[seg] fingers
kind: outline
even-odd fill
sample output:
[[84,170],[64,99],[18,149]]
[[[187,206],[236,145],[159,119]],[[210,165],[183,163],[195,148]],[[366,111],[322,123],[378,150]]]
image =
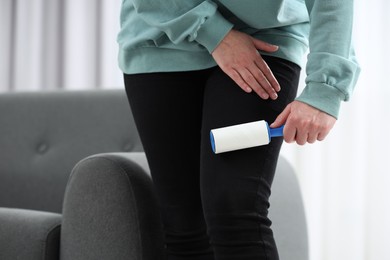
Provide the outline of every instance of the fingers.
[[275,45],[267,43],[263,41],[259,40],[255,38],[252,38],[254,44],[257,49],[260,50],[267,52],[273,52],[277,51],[279,47]]
[[319,132],[315,130],[309,129],[303,129],[299,127],[295,127],[295,126],[291,124],[287,124],[284,128],[285,133],[284,135],[284,139],[287,143],[291,143],[295,142],[299,145],[304,145],[307,143],[313,144],[314,143],[318,140]]
[[284,129],[285,129],[285,133],[284,138],[287,143],[290,143],[295,142],[299,145],[303,145],[307,143],[313,143],[318,140],[318,137],[322,131],[320,127],[312,122],[306,122],[298,121],[293,118],[288,120]]
[[[262,99],[266,99],[270,98],[274,100],[278,97],[277,93],[281,89],[279,84],[269,68],[264,62],[258,61],[255,64],[255,62],[250,66],[246,67],[242,67],[233,70],[235,71],[230,73],[236,75],[230,75],[235,82],[243,89],[248,92],[253,91],[259,95]],[[264,63],[261,67],[256,65],[258,63]],[[250,88],[251,90],[247,89]]]
[[[280,86],[278,82],[267,64],[262,58],[260,54],[258,54],[258,57],[254,60],[255,64],[255,67],[257,67],[261,73],[262,75],[253,74],[256,78],[256,79],[262,81],[260,82],[259,82],[263,88],[269,95],[272,99],[276,99],[278,97],[277,96],[276,92],[280,91]],[[259,50],[267,52],[273,52],[277,51],[279,47],[262,41],[255,38],[252,38],[253,43],[257,50]]]
[[239,72],[238,74],[238,71],[234,69],[227,69],[226,68],[225,73],[230,76],[237,85],[246,92],[248,93],[252,92],[252,89],[241,76]]
[[317,141],[323,141],[333,127],[336,121],[335,118],[307,104],[297,101],[292,101],[282,112],[270,126],[273,128],[278,127],[284,124],[284,139],[287,143],[291,143],[295,142],[299,145],[303,145],[307,143],[313,144]]
[[296,127],[290,124],[286,123],[284,127],[284,138],[285,142],[290,143],[294,142],[296,140],[297,132],[297,131]]
[[[287,136],[285,136],[285,140],[287,143],[291,143],[295,141],[298,145],[305,145],[306,143],[313,144],[317,141],[321,141],[325,139],[326,134],[322,134],[318,132],[306,131],[299,130],[295,129],[296,130],[291,132],[291,135]],[[324,136],[322,137],[324,138],[319,138],[320,135]],[[295,132],[295,137],[294,134],[293,134]]]
[[270,98],[274,100],[278,98],[277,92],[280,91],[280,87],[275,78],[273,83],[276,87],[272,86],[272,85],[260,69],[256,68],[249,68],[243,67],[245,68],[233,69],[235,68],[225,69],[225,73],[227,73],[239,87],[248,93],[254,91],[259,96],[263,99],[267,99]]
[[[306,139],[308,143],[312,144],[316,142],[318,139],[318,137],[319,133],[308,133],[307,138],[308,139]],[[304,143],[304,140],[303,141]]]
[[252,66],[254,67],[241,69],[241,74],[244,80],[252,89],[255,92],[262,98],[264,99],[268,99],[269,97],[274,100],[278,98],[277,91],[281,90],[279,89],[275,89],[271,84],[264,73],[258,67],[254,66]]
[[268,86],[277,92],[281,90],[280,86],[277,80],[273,74],[271,70],[267,64],[263,59],[259,59],[255,60],[257,66],[263,74],[263,75],[266,79],[268,83]]
[[291,112],[291,104],[289,104],[275,120],[270,126],[272,128],[276,128],[281,126],[285,123],[289,116]]
[[222,70],[237,83],[240,88],[249,93],[253,91],[262,98],[266,99],[270,98],[274,100],[278,97],[277,92],[280,91],[280,86],[270,69],[259,53],[258,49],[268,52],[273,52],[277,50],[278,46],[269,44],[256,39],[244,33],[232,29],[225,37],[212,53],[213,58]]
[[334,123],[334,118],[324,119],[314,118],[310,120],[303,120],[294,116],[290,116],[287,120],[286,124],[284,128],[284,138],[287,143],[295,142],[299,145],[303,145],[307,143],[313,144],[317,141],[323,141],[329,133]]
[[262,58],[260,54],[259,54],[254,57],[253,62],[249,66],[242,70],[242,75],[244,79],[247,83],[261,98],[266,99],[270,98],[274,100],[278,98],[277,91],[278,93],[281,89],[279,84],[268,65]]

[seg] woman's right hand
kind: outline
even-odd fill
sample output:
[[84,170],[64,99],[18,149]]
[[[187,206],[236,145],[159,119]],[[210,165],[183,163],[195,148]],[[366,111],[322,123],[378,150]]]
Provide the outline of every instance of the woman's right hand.
[[280,91],[280,86],[269,67],[263,59],[258,51],[259,50],[267,52],[274,52],[278,50],[278,46],[272,45],[252,37],[236,30],[231,30],[225,37],[212,53],[214,59],[221,69],[241,87],[245,91],[249,93],[255,91],[261,98],[266,99],[270,98],[274,100],[277,99],[277,92]]

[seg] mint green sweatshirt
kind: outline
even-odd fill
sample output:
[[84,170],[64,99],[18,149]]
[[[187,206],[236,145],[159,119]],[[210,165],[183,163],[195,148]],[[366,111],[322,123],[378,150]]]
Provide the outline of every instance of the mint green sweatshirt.
[[[121,29],[118,35],[119,53],[118,57],[120,69],[127,74],[155,72],[184,71],[205,69],[216,65],[211,53],[232,28],[236,29],[259,39],[279,46],[278,52],[266,54],[289,60],[301,66],[306,65],[306,86],[297,99],[321,110],[337,118],[341,102],[349,100],[357,80],[360,69],[355,57],[352,45],[353,0],[162,0],[123,0],[120,19]],[[309,47],[309,55],[304,59]]]

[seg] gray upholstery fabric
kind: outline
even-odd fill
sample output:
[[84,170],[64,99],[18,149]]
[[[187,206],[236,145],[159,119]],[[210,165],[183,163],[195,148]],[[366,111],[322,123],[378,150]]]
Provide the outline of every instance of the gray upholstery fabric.
[[0,260],[54,260],[59,259],[59,246],[60,230],[61,216],[60,214],[18,209],[0,208]]
[[63,222],[61,234],[61,260],[87,260],[92,259],[119,260],[125,259],[140,260],[154,260],[161,259],[163,244],[160,218],[151,179],[139,165],[132,160],[137,158],[145,163],[147,159],[141,154],[130,155],[126,154],[102,154],[87,158],[77,164],[72,173],[66,191],[63,212]]
[[[129,256],[135,260],[162,259],[161,251],[162,245],[162,232],[158,213],[155,209],[156,205],[152,182],[145,176],[149,171],[144,153],[114,153],[109,154],[98,154],[80,162],[74,170],[66,192],[66,198],[64,204],[64,222],[62,230],[61,255],[62,259],[96,259],[99,255],[108,260],[125,259]],[[276,172],[271,199],[270,217],[273,221],[273,228],[281,260],[308,260],[308,238],[304,208],[299,186],[295,173],[291,166],[284,158],[280,157]],[[131,222],[130,226],[125,225],[126,221]],[[90,219],[95,219],[91,224]],[[126,247],[129,243],[132,247]]]
[[287,160],[281,156],[278,161],[275,178],[274,177],[272,192],[270,200],[270,205],[269,216],[273,223],[273,229],[276,242],[279,252],[280,260],[305,260],[309,259],[308,236],[307,224],[303,202],[299,184],[294,170]]
[[67,180],[74,165],[80,160],[92,154],[107,152],[120,152],[141,151],[142,147],[129,108],[124,90],[97,90],[92,91],[67,91],[2,93],[0,97],[0,207],[6,207],[31,209],[55,212],[61,212],[62,201]]
[[[23,209],[33,209],[61,213],[63,204],[63,225],[61,229],[60,255],[62,260],[114,259],[151,260],[161,259],[162,243],[161,225],[158,210],[146,160],[133,120],[124,90],[93,90],[91,91],[64,91],[0,94],[0,260],[29,259],[57,259],[60,230],[61,215]],[[308,260],[307,230],[303,204],[298,183],[292,168],[284,159],[280,158],[273,186],[270,214],[281,260]],[[71,177],[68,176],[77,162]],[[63,199],[68,180],[64,204]]]

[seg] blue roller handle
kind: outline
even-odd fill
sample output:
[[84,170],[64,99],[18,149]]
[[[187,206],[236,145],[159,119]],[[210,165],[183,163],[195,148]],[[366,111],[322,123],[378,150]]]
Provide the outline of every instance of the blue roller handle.
[[283,136],[283,133],[284,125],[280,126],[282,127],[274,128],[270,128],[268,125],[269,134],[270,138],[275,137],[279,137]]

